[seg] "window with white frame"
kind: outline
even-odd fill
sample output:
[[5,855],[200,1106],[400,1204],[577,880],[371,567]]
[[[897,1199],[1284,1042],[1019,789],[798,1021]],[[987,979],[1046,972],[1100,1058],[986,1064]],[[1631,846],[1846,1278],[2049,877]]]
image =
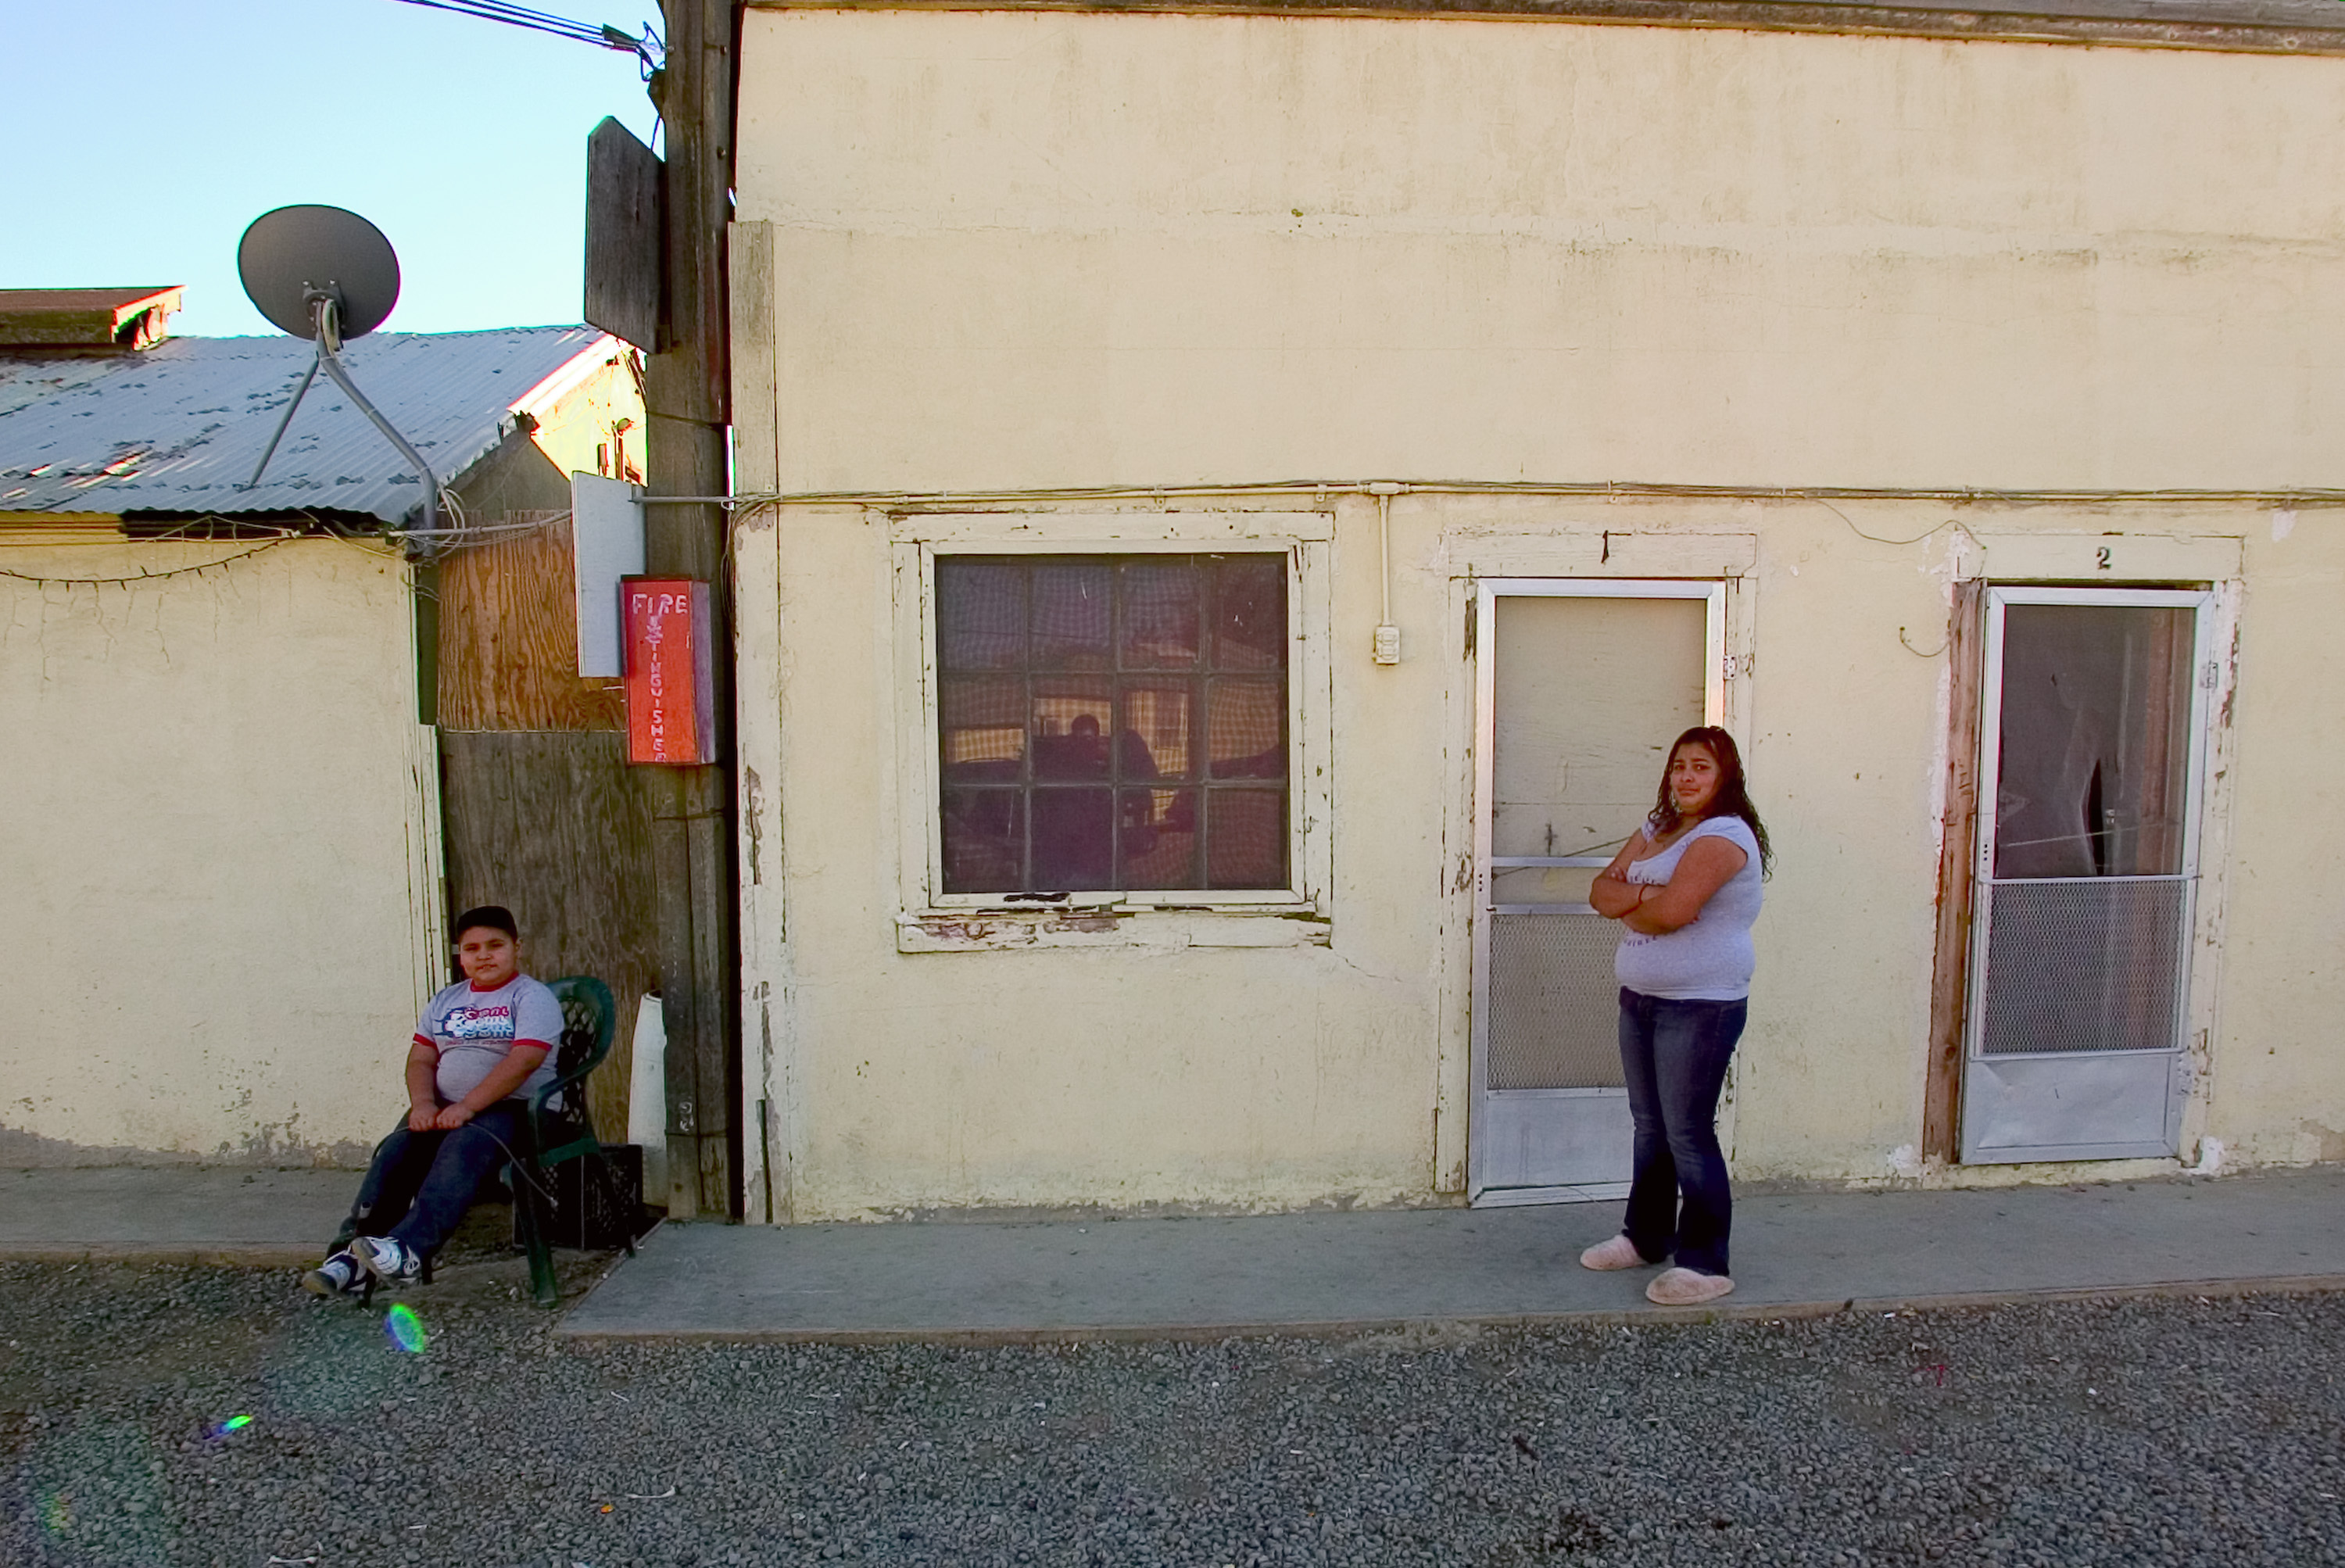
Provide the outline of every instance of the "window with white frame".
[[938,554],[933,585],[940,891],[948,895],[1284,890],[1291,886],[1289,555],[1282,550],[1183,554]]

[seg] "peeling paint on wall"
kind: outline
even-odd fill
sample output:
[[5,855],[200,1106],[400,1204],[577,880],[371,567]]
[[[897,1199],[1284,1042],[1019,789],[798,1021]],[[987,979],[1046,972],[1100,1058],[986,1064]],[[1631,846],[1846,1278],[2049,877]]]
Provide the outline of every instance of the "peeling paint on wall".
[[130,1166],[193,1166],[282,1169],[301,1168],[362,1170],[369,1164],[372,1145],[350,1139],[311,1144],[284,1138],[272,1129],[255,1134],[239,1145],[223,1145],[208,1152],[178,1152],[120,1145],[94,1145],[51,1138],[16,1128],[0,1126],[0,1169],[70,1168]]

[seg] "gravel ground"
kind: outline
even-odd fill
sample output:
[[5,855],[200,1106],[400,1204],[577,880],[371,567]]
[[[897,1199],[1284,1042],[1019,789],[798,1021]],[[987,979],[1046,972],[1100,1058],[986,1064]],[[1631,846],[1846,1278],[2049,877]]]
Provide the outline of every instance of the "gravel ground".
[[[774,1563],[1238,1565],[1759,1563],[2345,1563],[2345,1408],[2337,1371],[2345,1297],[2152,1300],[1722,1325],[1004,1349],[563,1345],[521,1296],[518,1262],[464,1263],[411,1294],[426,1341],[401,1349],[381,1311],[310,1299],[283,1271],[0,1265],[0,1563],[154,1565]],[[574,1291],[602,1264],[571,1262]]]

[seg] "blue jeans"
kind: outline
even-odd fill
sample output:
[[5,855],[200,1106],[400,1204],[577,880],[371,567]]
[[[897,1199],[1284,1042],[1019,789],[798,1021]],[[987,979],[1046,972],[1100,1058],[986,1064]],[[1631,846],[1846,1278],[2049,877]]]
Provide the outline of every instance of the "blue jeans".
[[391,1237],[420,1257],[430,1257],[453,1234],[485,1178],[507,1157],[505,1145],[515,1145],[521,1113],[520,1102],[510,1100],[486,1109],[455,1131],[412,1132],[404,1123],[378,1146],[350,1216],[352,1234]]
[[1645,1260],[1657,1262],[1674,1254],[1676,1265],[1703,1274],[1728,1275],[1731,1202],[1727,1162],[1716,1135],[1716,1115],[1728,1065],[1747,1018],[1747,1001],[1670,1001],[1623,989],[1619,992],[1619,1035],[1625,1081],[1634,1124],[1634,1171],[1623,1231]]

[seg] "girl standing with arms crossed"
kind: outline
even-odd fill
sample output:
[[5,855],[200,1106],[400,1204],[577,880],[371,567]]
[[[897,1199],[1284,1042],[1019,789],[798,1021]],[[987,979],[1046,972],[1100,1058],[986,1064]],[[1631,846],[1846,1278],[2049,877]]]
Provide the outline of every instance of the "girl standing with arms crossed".
[[1647,1298],[1660,1305],[1692,1305],[1716,1299],[1733,1290],[1728,1255],[1731,1202],[1728,1171],[1714,1124],[1728,1064],[1744,1027],[1755,956],[1750,932],[1762,903],[1761,879],[1772,860],[1766,831],[1748,797],[1740,752],[1725,729],[1706,726],[1686,730],[1673,744],[1655,809],[1595,882],[1589,898],[1596,911],[1624,927],[1615,965],[1620,985],[1619,1038],[1634,1126],[1634,1171],[1623,1232],[1582,1252],[1582,1267],[1605,1271],[1675,1262],[1647,1287]]

